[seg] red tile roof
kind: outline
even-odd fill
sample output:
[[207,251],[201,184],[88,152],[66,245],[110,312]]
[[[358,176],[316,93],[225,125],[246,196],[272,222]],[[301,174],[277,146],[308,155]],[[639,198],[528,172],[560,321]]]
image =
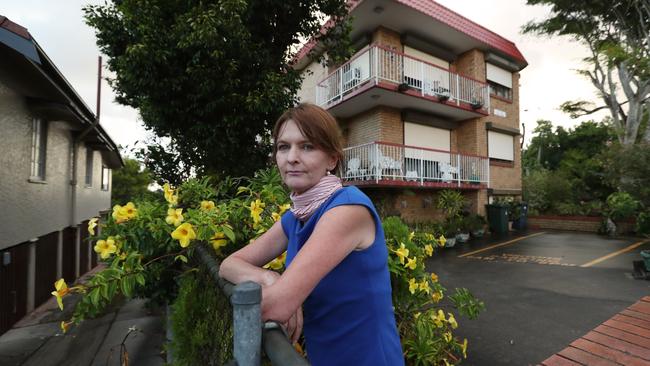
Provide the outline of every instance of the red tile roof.
[[4,16],[0,15],[0,27],[10,31],[15,34],[20,36],[28,40],[31,40],[31,37],[27,29],[13,22]]
[[[520,61],[527,62],[514,43],[504,38],[482,26],[447,8],[431,0],[393,0],[399,3],[421,12],[471,37]],[[296,55],[293,61],[297,62],[307,55],[317,44],[313,38],[304,45]],[[364,0],[349,0],[350,10],[351,11]],[[332,24],[331,19],[321,29],[321,33],[328,29]]]

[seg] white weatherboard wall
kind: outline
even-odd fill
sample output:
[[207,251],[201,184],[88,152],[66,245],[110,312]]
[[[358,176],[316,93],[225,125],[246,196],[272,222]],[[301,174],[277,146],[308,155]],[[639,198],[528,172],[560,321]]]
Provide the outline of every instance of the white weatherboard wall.
[[4,138],[0,148],[0,249],[10,247],[80,222],[98,214],[98,211],[110,209],[110,191],[100,191],[101,169],[101,157],[96,152],[93,188],[83,191],[83,180],[85,172],[84,151],[80,149],[78,177],[79,182],[77,200],[77,223],[70,223],[71,213],[70,158],[70,148],[72,141],[72,134],[67,128],[68,122],[48,121],[45,183],[29,183],[31,164],[32,132],[32,116],[26,106],[24,98],[0,82],[0,129]]
[[[451,139],[449,130],[408,122],[404,121],[404,144],[409,146],[447,151],[450,151],[450,147]],[[448,153],[444,153],[432,151],[419,151],[415,149],[407,149],[406,153],[406,157],[413,158],[421,158],[428,160],[445,162],[449,162],[450,158]]]
[[514,137],[511,135],[500,133],[493,131],[488,131],[488,143],[489,157],[492,158],[511,161],[514,161]]

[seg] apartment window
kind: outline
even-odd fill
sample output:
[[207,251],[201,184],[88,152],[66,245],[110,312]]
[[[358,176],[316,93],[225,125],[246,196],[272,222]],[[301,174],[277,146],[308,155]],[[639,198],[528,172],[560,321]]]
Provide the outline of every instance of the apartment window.
[[33,118],[32,141],[31,179],[35,180],[44,181],[46,171],[45,166],[46,162],[47,134],[47,122],[39,118]]
[[494,96],[500,97],[505,99],[512,100],[512,89],[498,84],[491,81],[488,81],[489,86],[491,95]]
[[93,165],[94,151],[90,148],[86,147],[86,165],[85,182],[85,186],[87,187],[91,187],[92,185],[93,171]]
[[111,170],[105,166],[102,166],[101,188],[104,192],[109,190],[109,186],[110,176]]
[[499,97],[510,100],[512,100],[512,73],[507,70],[491,64],[486,62],[486,74],[488,82],[490,89],[490,94]]
[[497,132],[493,131],[488,131],[488,146],[489,158],[492,160],[511,162],[515,161],[514,160],[514,136],[507,134]]

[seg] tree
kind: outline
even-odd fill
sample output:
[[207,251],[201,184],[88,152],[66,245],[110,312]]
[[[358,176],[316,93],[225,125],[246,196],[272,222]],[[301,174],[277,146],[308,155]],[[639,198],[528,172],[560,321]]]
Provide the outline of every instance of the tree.
[[591,114],[602,109],[609,109],[619,142],[624,145],[635,144],[642,137],[643,142],[650,143],[650,128],[641,129],[643,120],[647,117],[650,107],[650,0],[527,0],[527,5],[551,5],[550,17],[537,22],[530,22],[523,27],[523,32],[545,35],[568,35],[587,45],[592,54],[585,60],[592,68],[579,71],[582,75],[587,76],[597,90],[603,105],[597,106],[585,101],[574,101],[565,103],[560,107],[574,117]]
[[[116,74],[109,82],[117,95],[118,102],[138,109],[146,127],[161,137],[169,137],[184,166],[194,168],[197,175],[248,175],[268,163],[270,149],[270,129],[283,110],[295,104],[295,96],[301,84],[301,76],[290,65],[301,39],[318,39],[324,44],[332,61],[336,62],[349,55],[349,22],[343,19],[348,14],[345,0],[279,1],[255,0],[194,0],[180,1],[158,0],[113,0],[104,5],[88,6],[84,8],[86,22],[96,30],[98,47],[108,56],[108,68]],[[329,16],[333,21],[322,27],[322,19]]]
[[115,204],[123,204],[134,199],[135,198],[145,196],[148,192],[148,186],[153,182],[149,173],[146,169],[141,169],[140,163],[136,160],[128,158],[124,158],[124,166],[120,169],[113,171],[112,178],[112,202]]

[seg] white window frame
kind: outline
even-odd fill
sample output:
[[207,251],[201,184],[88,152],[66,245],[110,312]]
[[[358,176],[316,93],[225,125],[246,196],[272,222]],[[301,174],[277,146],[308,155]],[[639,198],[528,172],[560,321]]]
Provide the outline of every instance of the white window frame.
[[33,118],[32,125],[31,167],[30,180],[44,182],[46,178],[46,164],[47,142],[47,134],[48,126],[46,121],[40,118]]
[[111,169],[104,165],[102,165],[102,171],[101,190],[104,191],[108,191],[110,187],[110,181]]
[[92,187],[93,173],[94,166],[93,162],[94,158],[94,150],[88,147],[86,147],[86,161],[85,182],[85,187]]

